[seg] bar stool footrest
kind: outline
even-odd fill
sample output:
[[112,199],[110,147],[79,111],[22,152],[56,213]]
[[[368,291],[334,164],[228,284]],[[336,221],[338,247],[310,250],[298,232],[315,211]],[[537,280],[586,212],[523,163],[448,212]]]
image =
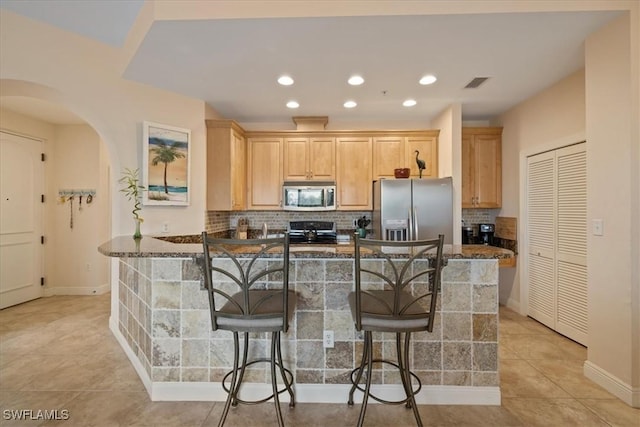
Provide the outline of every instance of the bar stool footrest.
[[[234,407],[238,403],[249,405],[258,404],[266,402],[275,397],[273,393],[267,397],[263,399],[252,401],[242,400],[236,394],[234,401]],[[281,394],[288,390],[293,383],[293,374],[289,369],[282,367],[282,368],[287,375],[289,379],[282,379],[286,382],[283,388],[277,391],[278,394]],[[268,358],[261,358],[249,362],[245,365],[245,369],[250,366],[257,363],[271,363],[271,360]],[[226,385],[225,383],[229,376],[233,374],[234,370],[232,369],[223,377],[222,384],[223,389],[228,393],[230,393],[230,389]],[[274,362],[276,366],[279,367],[282,365],[278,362]],[[236,370],[240,371],[242,368],[240,367]],[[294,402],[290,402],[289,406],[293,406],[290,404]],[[289,385],[288,387],[287,382]]]
[[[407,396],[407,397],[401,400],[395,401],[389,401],[376,396],[370,391],[369,393],[369,397],[381,403],[386,404],[396,405],[405,404],[409,403],[411,396]],[[359,384],[355,383],[354,375],[361,369],[365,369],[367,366],[361,366],[352,370],[350,377],[351,383],[360,391],[364,393],[365,389]],[[422,387],[421,381],[418,376],[411,371],[409,371],[410,376],[417,381],[417,387],[411,391],[413,396],[417,395],[420,391]],[[374,359],[371,363],[382,363],[390,365],[400,369],[399,365],[396,363],[388,360],[380,359]],[[368,375],[371,373],[367,373]]]

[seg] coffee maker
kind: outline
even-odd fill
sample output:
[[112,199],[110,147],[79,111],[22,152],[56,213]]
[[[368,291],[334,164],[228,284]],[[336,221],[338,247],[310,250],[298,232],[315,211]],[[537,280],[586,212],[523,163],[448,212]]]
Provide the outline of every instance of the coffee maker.
[[479,224],[479,240],[481,244],[488,245],[493,245],[495,226],[494,224]]
[[478,239],[478,224],[468,225],[462,226],[462,244],[475,244]]

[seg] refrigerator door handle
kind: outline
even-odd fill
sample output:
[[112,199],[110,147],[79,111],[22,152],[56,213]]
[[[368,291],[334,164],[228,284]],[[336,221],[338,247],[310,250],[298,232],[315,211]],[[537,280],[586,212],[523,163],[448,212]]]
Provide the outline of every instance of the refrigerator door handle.
[[419,240],[418,232],[419,228],[418,219],[417,208],[414,208],[414,221],[413,219],[414,227],[414,236],[413,240]]
[[412,213],[411,208],[409,208],[408,213],[408,236],[408,240],[414,240],[413,235],[413,221],[414,219]]

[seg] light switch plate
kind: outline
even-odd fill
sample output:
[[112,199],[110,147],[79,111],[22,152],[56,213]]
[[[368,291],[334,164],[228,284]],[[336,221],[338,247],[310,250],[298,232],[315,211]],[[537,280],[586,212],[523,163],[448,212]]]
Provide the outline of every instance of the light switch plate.
[[603,220],[601,219],[593,219],[592,222],[592,234],[596,236],[601,236],[604,234],[603,231]]

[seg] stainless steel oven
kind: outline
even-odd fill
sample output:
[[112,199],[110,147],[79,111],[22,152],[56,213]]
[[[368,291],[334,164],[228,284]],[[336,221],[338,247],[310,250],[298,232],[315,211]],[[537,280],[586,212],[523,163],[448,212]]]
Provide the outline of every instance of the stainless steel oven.
[[283,206],[284,210],[295,211],[330,211],[336,209],[336,198],[335,200],[336,187],[334,182],[285,182],[283,189]]

